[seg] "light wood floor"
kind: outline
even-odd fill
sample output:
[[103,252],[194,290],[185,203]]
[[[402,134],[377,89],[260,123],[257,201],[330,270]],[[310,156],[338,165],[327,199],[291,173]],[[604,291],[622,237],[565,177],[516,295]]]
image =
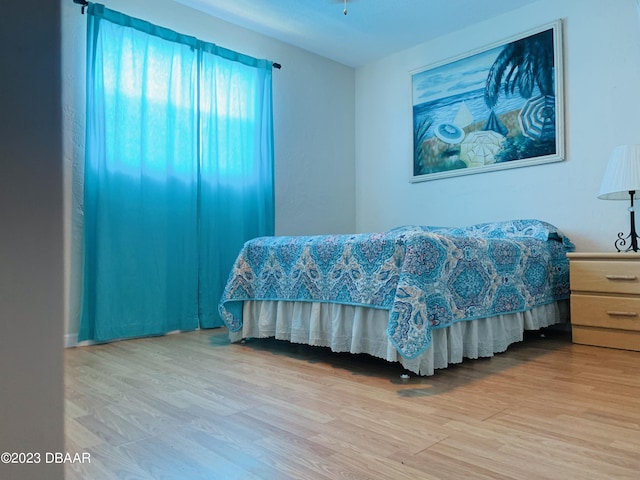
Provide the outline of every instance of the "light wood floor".
[[548,332],[543,339],[538,333],[493,358],[471,361],[436,372],[435,376],[401,380],[402,367],[365,356],[334,354],[327,350],[261,339],[230,346],[224,329],[181,334],[65,350],[67,452],[90,453],[91,463],[67,465],[67,479],[243,479],[311,480],[338,479],[521,479],[604,480],[640,478],[640,353],[571,344],[566,333]]

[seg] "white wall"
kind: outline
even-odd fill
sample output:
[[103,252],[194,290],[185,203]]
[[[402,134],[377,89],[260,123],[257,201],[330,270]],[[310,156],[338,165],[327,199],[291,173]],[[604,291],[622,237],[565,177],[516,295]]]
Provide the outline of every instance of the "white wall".
[[28,2],[3,3],[0,19],[0,56],[4,70],[0,78],[0,102],[3,120],[0,124],[0,452],[39,452],[41,462],[32,464],[0,464],[0,479],[9,480],[45,478],[55,480],[64,478],[62,465],[46,463],[45,452],[64,452],[63,419],[63,361],[62,356],[63,300],[62,164],[61,143],[59,4],[47,0]]
[[[612,251],[617,231],[629,232],[628,203],[598,200],[596,196],[610,152],[619,143],[640,143],[640,31],[635,0],[541,0],[522,9],[401,52],[356,70],[356,206],[358,231],[374,231],[404,224],[460,225],[517,218],[538,218],[553,223],[570,236],[579,250]],[[470,52],[558,19],[564,19],[566,161],[561,162],[410,184],[412,161],[412,131],[410,71]]]
[[[278,235],[301,234],[349,233],[355,231],[355,121],[355,71],[351,68],[209,16],[170,0],[102,0],[107,7],[257,58],[265,58],[282,64],[282,69],[273,71],[276,231]],[[86,16],[81,15],[80,8],[69,0],[62,0],[63,83],[65,188],[65,221],[67,261],[66,274],[66,292],[67,344],[73,344],[78,328],[80,262],[78,249],[71,248],[82,240],[82,232],[77,222],[72,222],[73,194],[80,202],[82,197],[80,180],[84,151],[85,100],[84,89],[86,34]]]

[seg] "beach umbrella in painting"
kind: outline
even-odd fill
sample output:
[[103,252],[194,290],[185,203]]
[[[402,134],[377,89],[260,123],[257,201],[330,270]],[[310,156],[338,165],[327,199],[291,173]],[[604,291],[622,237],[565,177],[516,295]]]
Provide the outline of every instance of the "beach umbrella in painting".
[[441,123],[436,126],[434,130],[434,135],[442,141],[449,144],[458,144],[464,139],[465,133],[463,129],[452,123]]
[[448,144],[459,144],[465,137],[465,133],[463,129],[473,123],[474,119],[473,115],[463,100],[458,108],[456,115],[453,122],[444,122],[437,125],[434,129],[435,136],[442,141]]
[[508,130],[504,124],[500,121],[498,117],[495,113],[493,109],[492,109],[489,117],[483,129],[484,130],[492,130],[502,135],[507,136]]
[[505,137],[497,132],[490,130],[470,132],[461,144],[461,148],[460,157],[468,167],[476,167],[495,163],[495,155],[500,151],[502,143]]
[[542,95],[537,97],[532,98],[527,101],[520,112],[519,119],[521,128],[524,135],[535,140],[541,139],[543,140],[555,137],[555,97],[551,95]]
[[453,123],[454,124],[462,129],[470,125],[474,122],[474,117],[464,101],[462,101],[459,107],[455,117]]

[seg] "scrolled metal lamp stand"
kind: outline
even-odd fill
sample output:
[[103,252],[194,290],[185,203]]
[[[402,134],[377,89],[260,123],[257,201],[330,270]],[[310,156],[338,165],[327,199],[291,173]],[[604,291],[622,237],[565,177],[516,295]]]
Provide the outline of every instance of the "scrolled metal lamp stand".
[[[615,246],[618,252],[622,252],[623,251],[627,252],[631,251],[638,252],[638,236],[636,231],[635,222],[635,216],[634,199],[635,191],[631,190],[633,191],[629,191],[631,203],[629,210],[630,214],[630,225],[631,229],[630,234],[625,237],[623,232],[618,233],[618,239],[614,243]],[[628,238],[630,241],[629,247],[623,250],[619,247],[623,247],[627,244],[626,241]]]

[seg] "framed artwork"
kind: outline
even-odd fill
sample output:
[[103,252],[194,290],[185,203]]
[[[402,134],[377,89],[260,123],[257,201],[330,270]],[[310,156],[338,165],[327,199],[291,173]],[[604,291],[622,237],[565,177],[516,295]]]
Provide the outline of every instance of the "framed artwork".
[[412,72],[413,152],[413,182],[527,166],[564,160],[564,99],[561,19],[489,47]]

